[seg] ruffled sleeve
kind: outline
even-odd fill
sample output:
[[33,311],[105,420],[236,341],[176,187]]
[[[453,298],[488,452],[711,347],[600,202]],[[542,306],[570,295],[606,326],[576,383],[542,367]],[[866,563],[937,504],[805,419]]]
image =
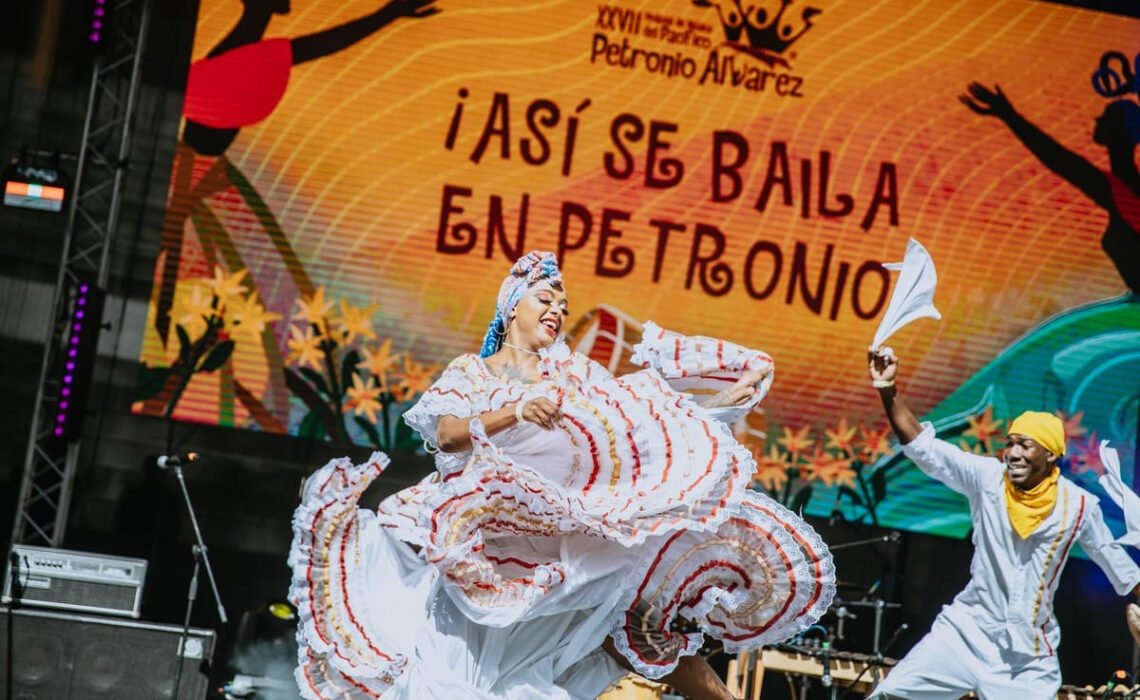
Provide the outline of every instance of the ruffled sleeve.
[[774,377],[774,363],[771,357],[763,352],[718,339],[700,336],[685,336],[662,328],[651,321],[644,323],[642,341],[633,347],[632,362],[652,369],[665,379],[674,390],[690,394],[713,394],[730,387],[747,371],[763,371],[765,375],[752,399],[741,405],[706,410],[714,417],[728,424],[732,424],[753,409],[768,393]]
[[[441,376],[403,416],[407,424],[419,433],[429,449],[438,450],[438,424],[441,416],[450,415],[462,418],[474,416],[486,410],[486,401],[476,385],[476,377],[471,363],[479,361],[472,355],[463,355],[455,360],[446,368]],[[436,452],[436,467],[445,474],[460,469],[470,455],[470,450],[462,452],[450,453]]]

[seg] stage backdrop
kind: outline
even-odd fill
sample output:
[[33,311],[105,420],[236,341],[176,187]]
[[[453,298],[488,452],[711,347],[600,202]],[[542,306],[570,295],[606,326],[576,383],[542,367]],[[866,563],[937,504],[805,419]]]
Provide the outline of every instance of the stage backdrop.
[[[900,260],[911,236],[926,245],[938,267],[941,321],[921,320],[890,340],[902,361],[902,386],[914,407],[966,450],[996,453],[1011,417],[1026,408],[1060,411],[1068,424],[1072,475],[1095,487],[1097,440],[1114,440],[1131,481],[1140,401],[1140,309],[1125,280],[1136,284],[1138,192],[1109,171],[1110,152],[1126,164],[1136,140],[1133,59],[1140,47],[1140,22],[1056,4],[1021,0],[791,0],[737,4],[734,0],[456,1],[388,6],[350,0],[203,0],[141,362],[137,413],[322,439],[343,437],[388,450],[415,449],[419,442],[398,417],[453,356],[478,349],[501,280],[513,258],[530,249],[555,250],[562,260],[572,302],[573,344],[620,371],[642,320],[764,349],[777,361],[776,383],[762,409],[738,429],[758,458],[756,486],[806,512],[961,536],[969,526],[965,500],[922,475],[894,451],[867,375],[865,356],[894,280],[879,263]],[[975,80],[974,110],[960,100]]]

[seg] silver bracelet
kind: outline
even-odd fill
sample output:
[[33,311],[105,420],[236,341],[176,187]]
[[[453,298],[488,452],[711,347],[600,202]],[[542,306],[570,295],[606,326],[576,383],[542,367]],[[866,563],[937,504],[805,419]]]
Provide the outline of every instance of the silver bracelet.
[[517,422],[518,423],[528,422],[523,416],[523,410],[527,401],[524,399],[516,403],[514,414]]
[[873,388],[887,388],[895,386],[895,382],[892,378],[892,380],[873,380],[871,384]]

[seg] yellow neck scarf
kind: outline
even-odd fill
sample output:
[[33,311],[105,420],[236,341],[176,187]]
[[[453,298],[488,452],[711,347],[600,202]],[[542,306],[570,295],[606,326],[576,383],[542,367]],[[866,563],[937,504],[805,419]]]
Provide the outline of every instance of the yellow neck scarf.
[[1013,486],[1007,473],[1005,479],[1005,495],[1010,521],[1019,536],[1024,540],[1035,531],[1054,508],[1058,492],[1057,486],[1060,474],[1060,469],[1055,466],[1050,475],[1032,489],[1023,491]]

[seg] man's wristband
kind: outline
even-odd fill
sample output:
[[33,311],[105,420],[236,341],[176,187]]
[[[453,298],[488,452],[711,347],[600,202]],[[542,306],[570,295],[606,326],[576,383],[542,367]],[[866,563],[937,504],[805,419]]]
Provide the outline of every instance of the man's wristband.
[[514,413],[517,423],[522,423],[527,421],[523,416],[523,410],[526,404],[526,400],[521,400],[516,403]]
[[892,387],[895,385],[895,381],[893,380],[873,380],[871,384],[873,388],[879,389]]

